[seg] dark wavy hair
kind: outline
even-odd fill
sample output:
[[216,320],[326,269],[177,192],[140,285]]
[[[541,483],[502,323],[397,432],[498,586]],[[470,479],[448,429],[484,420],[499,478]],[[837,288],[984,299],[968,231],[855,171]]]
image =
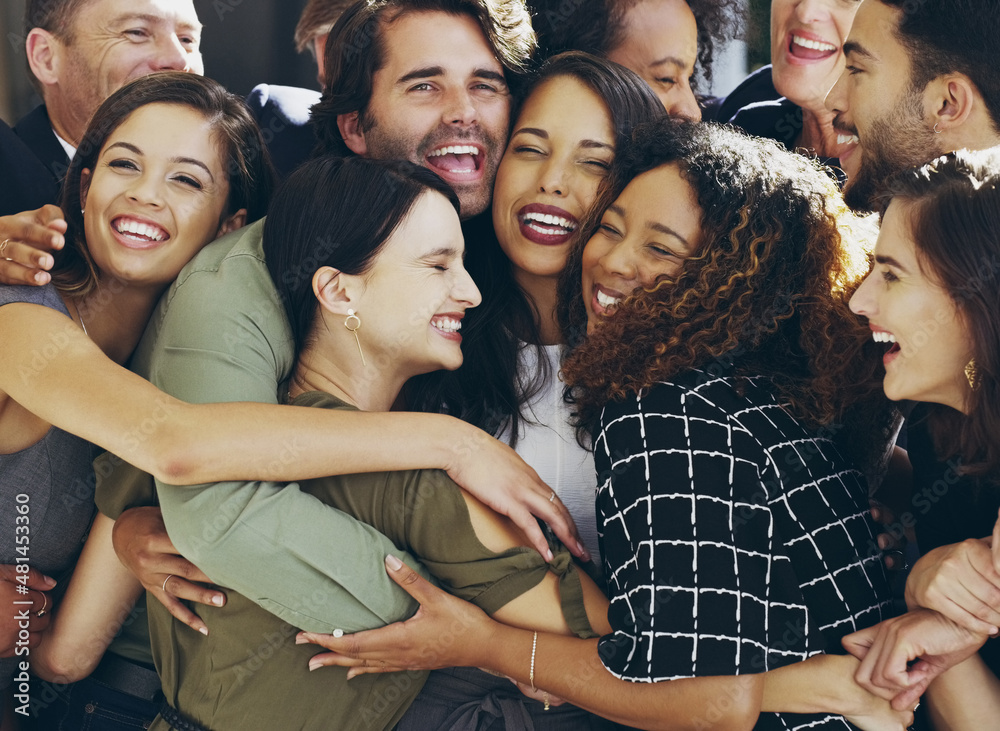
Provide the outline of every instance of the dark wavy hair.
[[389,239],[423,193],[430,190],[445,196],[458,212],[459,202],[451,187],[430,170],[406,161],[383,161],[352,157],[324,156],[307,162],[299,168],[279,187],[264,225],[263,248],[268,269],[285,306],[298,354],[308,343],[318,306],[312,288],[312,276],[319,267],[329,266],[351,275],[363,274],[369,270]]
[[884,4],[897,9],[900,15],[895,35],[907,50],[911,68],[911,86],[920,91],[933,79],[948,73],[962,73],[970,79],[982,95],[995,131],[1000,131],[1000,72],[996,60],[996,43],[1000,33],[1000,4],[993,0],[879,0]]
[[904,204],[904,218],[916,246],[921,269],[948,292],[968,330],[976,370],[975,387],[969,394],[967,415],[943,405],[933,404],[927,418],[933,440],[942,459],[960,455],[963,473],[1000,478],[1000,368],[1000,186],[1000,153],[996,149],[977,152],[964,150],[944,156],[920,168],[903,171],[890,180],[888,190],[893,205]]
[[[600,222],[603,213],[633,177],[665,165],[675,165],[696,196],[701,213],[700,247],[673,278],[663,278],[651,289],[626,297],[612,316],[591,331],[565,362],[563,372],[577,405],[581,432],[588,432],[599,420],[603,405],[698,367],[725,375],[766,376],[772,380],[784,405],[803,422],[815,427],[843,420],[849,406],[865,402],[877,410],[889,411],[881,386],[881,358],[867,330],[848,309],[850,295],[868,271],[868,248],[854,231],[856,220],[845,206],[834,182],[817,163],[768,140],[752,138],[732,128],[706,123],[697,125],[668,119],[635,131],[634,142],[623,151],[592,215],[581,227],[574,254],[561,282],[561,323],[571,338],[587,331],[580,284],[580,253]],[[871,455],[858,456],[867,464]]]
[[[445,403],[450,412],[496,436],[509,427],[511,445],[516,445],[523,424],[530,421],[525,407],[543,387],[549,377],[546,358],[539,357],[540,371],[520,374],[518,367],[518,353],[524,342],[530,347],[539,347],[538,324],[540,317],[535,304],[516,282],[511,264],[491,228],[468,241],[466,266],[482,292],[483,305],[467,313],[463,326],[464,365],[455,372],[438,372],[411,379],[407,392],[408,406],[420,410],[439,411]],[[603,100],[611,117],[617,149],[628,141],[634,126],[666,116],[663,105],[644,81],[631,71],[613,62],[580,52],[570,52],[550,58],[531,79],[526,98],[544,82],[563,76],[579,80]]]
[[252,223],[265,215],[274,183],[274,173],[260,129],[242,98],[229,92],[220,84],[212,79],[184,72],[160,72],[134,80],[112,94],[99,108],[92,119],[68,170],[63,186],[61,206],[68,224],[65,248],[57,253],[52,282],[61,291],[79,296],[85,295],[98,285],[98,275],[85,241],[83,213],[81,205],[81,176],[84,169],[93,170],[107,140],[136,110],[149,104],[174,104],[187,107],[202,114],[210,123],[222,150],[223,165],[228,174],[229,197],[225,212],[230,215],[243,208],[247,211],[246,223]]
[[467,15],[477,22],[497,59],[506,71],[508,83],[516,81],[512,78],[527,72],[536,46],[536,38],[523,0],[359,0],[344,11],[330,32],[325,55],[326,82],[320,102],[313,106],[311,114],[321,153],[345,155],[353,154],[345,144],[337,123],[337,116],[354,112],[364,115],[371,98],[374,73],[383,67],[385,60],[383,33],[385,26],[404,15],[415,12],[440,12],[456,15]]
[[[571,50],[579,50],[603,57],[620,46],[625,40],[625,15],[642,0],[537,0],[531,4],[535,11],[534,20],[542,55],[549,55]],[[698,68],[705,80],[711,80],[716,48],[739,36],[746,20],[744,5],[738,0],[686,0],[696,19],[698,31]]]

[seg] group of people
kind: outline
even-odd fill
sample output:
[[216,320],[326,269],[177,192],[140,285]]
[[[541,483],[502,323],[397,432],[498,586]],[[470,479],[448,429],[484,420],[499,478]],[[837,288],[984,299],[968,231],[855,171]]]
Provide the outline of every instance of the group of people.
[[[0,682],[4,729],[827,729],[989,729],[1000,708],[1000,533],[994,410],[1000,409],[1000,281],[1000,77],[990,55],[1000,13],[988,0],[773,0],[771,62],[724,100],[698,98],[696,75],[709,76],[714,47],[739,26],[738,3],[721,0],[528,3],[517,0],[309,0],[296,40],[317,53],[322,93],[261,85],[246,103],[201,73],[200,24],[190,0],[27,0],[25,50],[44,104],[12,130],[0,124],[0,163],[5,181],[0,228]],[[910,569],[899,614],[887,565],[900,563],[894,540],[914,524],[922,558]],[[884,484],[899,488],[894,521],[873,522],[869,499]]]

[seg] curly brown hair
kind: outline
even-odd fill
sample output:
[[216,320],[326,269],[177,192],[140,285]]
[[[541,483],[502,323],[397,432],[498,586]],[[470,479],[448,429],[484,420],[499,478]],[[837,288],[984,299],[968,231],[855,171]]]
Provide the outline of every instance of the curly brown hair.
[[575,349],[562,368],[577,406],[581,431],[594,427],[605,404],[697,367],[718,374],[769,376],[788,409],[803,422],[814,427],[840,422],[849,406],[864,402],[881,411],[887,403],[880,391],[881,358],[868,331],[848,309],[849,297],[869,269],[871,237],[861,234],[867,227],[848,210],[830,176],[815,161],[788,151],[772,141],[752,138],[732,128],[667,120],[635,130],[632,144],[622,151],[595,208],[582,226],[561,286],[561,322],[571,342],[587,329],[580,282],[582,251],[605,211],[634,176],[673,163],[694,192],[701,211],[700,247],[673,278],[661,278],[653,288],[630,296]]

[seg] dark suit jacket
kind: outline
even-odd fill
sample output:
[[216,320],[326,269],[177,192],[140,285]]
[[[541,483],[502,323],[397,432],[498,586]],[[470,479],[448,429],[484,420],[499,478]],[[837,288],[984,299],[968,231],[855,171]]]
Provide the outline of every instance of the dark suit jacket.
[[317,143],[310,120],[310,108],[319,101],[321,95],[318,91],[296,87],[261,84],[253,89],[247,99],[247,103],[258,122],[273,163],[279,175],[283,179],[296,168],[311,157]]
[[47,203],[59,203],[62,181],[70,161],[55,136],[43,104],[20,120],[13,130],[4,123],[0,123],[0,215],[7,215],[25,210],[38,208]]

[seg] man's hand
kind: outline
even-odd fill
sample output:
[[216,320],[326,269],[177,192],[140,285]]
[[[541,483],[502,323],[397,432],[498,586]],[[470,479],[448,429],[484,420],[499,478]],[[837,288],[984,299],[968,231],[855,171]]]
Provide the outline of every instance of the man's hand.
[[208,605],[223,606],[226,598],[222,592],[203,585],[212,583],[208,577],[192,563],[180,555],[168,536],[159,507],[138,507],[126,511],[116,520],[113,535],[114,548],[120,560],[139,580],[145,589],[166,607],[175,618],[203,634],[209,633],[202,619],[187,608],[180,600],[185,599]]
[[[55,580],[43,575],[33,568],[26,573],[18,574],[16,565],[0,565],[0,658],[13,657],[18,646],[19,634],[24,628],[23,624],[27,623],[28,638],[27,647],[35,648],[41,640],[41,634],[48,626],[51,620],[52,600],[48,593],[56,584]],[[19,602],[31,602],[28,604],[19,604]],[[24,577],[23,581],[16,577]]]
[[0,284],[31,285],[44,285],[51,281],[50,269],[54,266],[53,252],[64,248],[67,225],[60,207],[47,205],[39,209],[0,218]]

